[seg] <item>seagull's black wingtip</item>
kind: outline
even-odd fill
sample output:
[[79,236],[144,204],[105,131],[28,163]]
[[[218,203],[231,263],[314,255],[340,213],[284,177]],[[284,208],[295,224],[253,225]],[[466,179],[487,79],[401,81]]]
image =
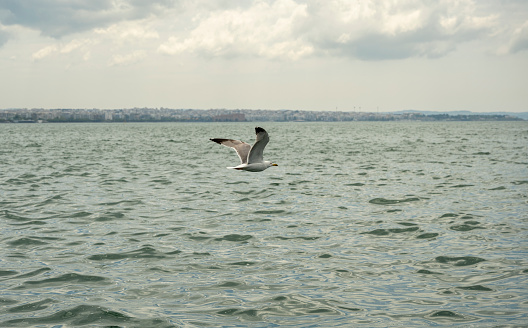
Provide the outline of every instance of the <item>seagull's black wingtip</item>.
[[225,139],[216,138],[213,138],[209,139],[209,140],[219,144],[221,144],[221,142],[227,140]]
[[257,135],[258,133],[262,132],[266,132],[263,128],[259,127],[255,127],[255,131]]

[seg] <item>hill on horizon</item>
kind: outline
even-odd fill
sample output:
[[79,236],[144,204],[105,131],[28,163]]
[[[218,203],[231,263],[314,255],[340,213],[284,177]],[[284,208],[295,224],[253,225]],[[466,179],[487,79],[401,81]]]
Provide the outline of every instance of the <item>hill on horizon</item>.
[[441,114],[456,115],[506,115],[521,118],[528,121],[528,112],[507,112],[503,111],[493,112],[475,112],[463,110],[461,111],[434,111],[412,110],[403,110],[401,111],[394,111],[389,113],[395,114],[416,113],[427,115],[437,115]]

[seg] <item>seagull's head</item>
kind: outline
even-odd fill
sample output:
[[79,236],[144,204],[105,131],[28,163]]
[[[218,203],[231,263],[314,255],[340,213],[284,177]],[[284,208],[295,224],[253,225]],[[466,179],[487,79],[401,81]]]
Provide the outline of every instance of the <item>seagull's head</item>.
[[273,163],[269,161],[264,161],[264,163],[266,166],[266,168],[274,166],[278,166],[278,164]]

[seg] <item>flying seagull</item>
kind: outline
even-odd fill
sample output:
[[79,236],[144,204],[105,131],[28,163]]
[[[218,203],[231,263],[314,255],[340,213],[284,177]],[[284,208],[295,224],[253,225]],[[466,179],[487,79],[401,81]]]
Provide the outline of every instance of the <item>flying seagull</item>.
[[263,160],[263,151],[269,140],[268,133],[261,127],[255,127],[256,137],[256,141],[253,146],[239,140],[215,138],[211,139],[210,140],[227,147],[234,148],[241,160],[241,164],[237,166],[227,168],[256,172],[262,171],[272,166],[277,166],[277,164]]

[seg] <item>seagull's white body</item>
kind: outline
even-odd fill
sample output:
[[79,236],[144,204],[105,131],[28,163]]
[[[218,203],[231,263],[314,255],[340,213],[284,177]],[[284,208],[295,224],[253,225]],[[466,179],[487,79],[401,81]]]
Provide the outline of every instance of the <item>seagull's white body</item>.
[[257,138],[253,146],[239,140],[214,138],[210,140],[222,145],[235,149],[241,161],[241,164],[237,166],[227,168],[255,172],[262,171],[272,166],[278,166],[270,161],[263,161],[263,151],[269,140],[268,133],[262,128],[256,126],[255,130]]
[[232,169],[243,170],[247,171],[256,172],[262,171],[272,166],[277,166],[277,164],[274,164],[269,161],[265,161],[261,163],[244,163],[234,167],[228,167],[226,168]]

